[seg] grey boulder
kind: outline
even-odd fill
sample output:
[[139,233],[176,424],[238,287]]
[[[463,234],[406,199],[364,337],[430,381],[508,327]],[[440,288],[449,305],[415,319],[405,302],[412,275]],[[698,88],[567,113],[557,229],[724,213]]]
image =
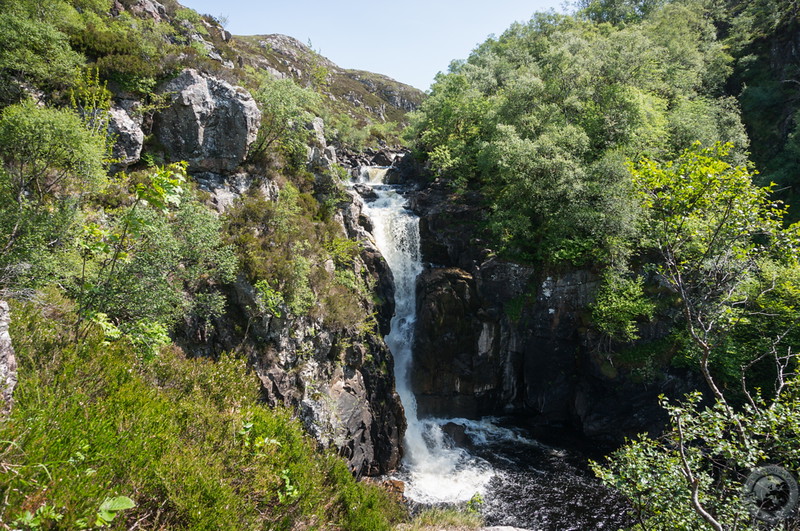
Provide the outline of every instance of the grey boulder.
[[132,119],[125,109],[118,107],[112,107],[109,112],[110,117],[108,126],[108,130],[115,142],[112,151],[112,156],[114,160],[113,169],[124,170],[130,165],[139,161],[144,141],[144,133],[137,123]]
[[160,86],[160,92],[170,94],[170,105],[155,116],[154,129],[158,141],[164,149],[168,158],[172,161],[186,160],[190,171],[205,171],[224,174],[234,172],[246,158],[249,148],[256,138],[261,116],[255,101],[245,89],[233,86],[222,80],[202,74],[192,69],[186,69],[178,77]]

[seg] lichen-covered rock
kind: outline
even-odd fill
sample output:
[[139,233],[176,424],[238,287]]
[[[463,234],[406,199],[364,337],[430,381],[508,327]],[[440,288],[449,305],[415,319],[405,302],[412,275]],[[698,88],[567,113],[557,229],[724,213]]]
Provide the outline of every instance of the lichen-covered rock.
[[139,161],[144,141],[144,134],[140,126],[133,120],[125,109],[115,106],[110,109],[110,118],[108,126],[108,131],[114,141],[114,145],[112,151],[112,157],[114,161],[112,168],[113,171],[125,170],[129,165],[134,164]]
[[164,21],[167,17],[167,13],[166,9],[162,4],[155,0],[138,0],[129,7],[131,12],[140,16],[151,19],[157,23]]
[[9,326],[11,319],[9,307],[6,301],[0,301],[0,416],[8,414],[13,404],[13,392],[16,386],[17,380],[17,368],[16,359],[9,331]]
[[257,135],[261,114],[253,98],[244,88],[235,87],[224,81],[204,75],[192,69],[187,69],[176,78],[160,86],[159,92],[170,94],[170,106],[155,115],[154,129],[157,139],[171,161],[187,160],[190,171],[203,171],[225,174],[235,171],[244,160]]
[[209,172],[196,172],[192,176],[200,189],[209,193],[211,201],[220,213],[224,212],[244,195],[254,189],[260,190],[264,197],[272,201],[276,201],[280,190],[276,183],[261,176],[244,173],[238,173],[227,176]]
[[333,165],[338,163],[336,151],[334,147],[327,144],[324,132],[324,122],[322,118],[316,117],[305,127],[311,132],[311,140],[308,148],[307,163],[312,170],[329,170]]

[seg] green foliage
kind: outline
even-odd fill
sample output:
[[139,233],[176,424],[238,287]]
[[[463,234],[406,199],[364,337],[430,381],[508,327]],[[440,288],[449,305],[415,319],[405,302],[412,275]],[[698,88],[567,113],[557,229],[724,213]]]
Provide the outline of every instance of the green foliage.
[[78,206],[88,190],[100,186],[105,182],[104,161],[106,150],[106,132],[89,129],[90,124],[73,111],[39,107],[31,102],[7,106],[0,116],[0,225],[0,290],[19,294],[59,278],[59,272],[69,268],[74,261],[72,242],[80,232],[81,216]]
[[302,193],[291,183],[287,183],[281,191],[277,201],[272,202],[257,193],[247,197],[229,212],[227,229],[245,271],[255,286],[269,287],[260,297],[267,307],[272,306],[271,315],[283,302],[291,315],[311,315],[323,317],[327,323],[336,326],[353,326],[363,321],[365,313],[360,303],[365,291],[365,280],[349,271],[359,250],[358,244],[344,237],[341,227],[332,219],[321,215],[325,207],[308,194]]
[[759,188],[753,185],[750,173],[746,167],[731,165],[724,160],[730,147],[718,145],[712,148],[702,149],[697,145],[673,162],[663,164],[646,159],[631,167],[633,178],[648,214],[643,220],[644,245],[654,250],[660,260],[651,266],[666,285],[680,297],[684,322],[688,332],[701,351],[702,364],[706,363],[711,353],[743,318],[749,301],[757,297],[753,292],[769,292],[774,279],[764,278],[762,269],[767,259],[786,260],[793,264],[796,259],[796,226],[784,232],[781,223],[786,208],[770,199],[770,188]]
[[237,267],[233,249],[222,242],[222,224],[216,215],[195,199],[185,188],[185,166],[175,165],[155,169],[132,186],[134,202],[129,206],[103,212],[103,226],[90,225],[81,244],[83,249],[81,271],[75,295],[85,309],[106,314],[115,321],[148,352],[153,351],[148,345],[160,343],[163,336],[162,327],[171,328],[181,316],[195,314],[204,326],[223,311],[224,302],[214,291],[219,284],[232,281]]
[[643,291],[644,279],[640,277],[626,278],[614,269],[609,269],[604,274],[603,281],[597,293],[595,301],[591,306],[592,314],[592,321],[599,330],[614,340],[628,342],[638,339],[637,319],[652,319],[654,310],[654,303],[645,298]]
[[70,85],[77,69],[83,63],[83,57],[70,47],[67,35],[58,28],[59,13],[47,13],[47,17],[41,10],[48,4],[63,7],[67,5],[62,2],[40,2],[38,8],[35,1],[3,0],[0,4],[0,88],[0,102],[6,104],[20,102],[23,98],[23,93],[19,86],[19,82],[27,82],[43,89],[53,89]]
[[[630,498],[641,529],[669,527],[691,529],[708,526],[718,530],[760,528],[751,519],[741,494],[746,471],[761,463],[779,463],[795,471],[799,463],[795,442],[797,436],[798,380],[795,355],[797,312],[800,303],[797,226],[783,227],[784,207],[770,199],[770,189],[753,186],[749,169],[726,162],[730,145],[702,149],[698,144],[672,162],[662,163],[647,159],[629,167],[647,215],[642,217],[643,256],[650,259],[649,269],[656,274],[660,284],[674,294],[680,315],[676,323],[685,339],[685,355],[703,376],[714,402],[703,408],[699,391],[680,404],[661,403],[671,418],[669,428],[659,440],[642,436],[616,452],[605,466],[594,465],[595,473]],[[776,385],[770,402],[752,384],[753,368],[759,383],[772,380]],[[737,394],[729,388],[735,382],[742,388]],[[762,366],[771,365],[765,378]]]
[[368,129],[360,124],[352,117],[347,114],[335,114],[331,120],[326,120],[327,131],[331,139],[336,141],[342,146],[357,151],[362,150],[365,146],[369,137],[369,133]]
[[410,531],[429,531],[435,529],[477,530],[483,527],[483,520],[480,515],[472,511],[466,511],[455,508],[431,508],[423,511],[416,515],[409,526],[405,527]]
[[43,504],[34,512],[27,510],[15,519],[12,523],[12,525],[25,529],[37,530],[46,527],[51,522],[55,524],[63,519],[63,515],[57,512],[53,506]]
[[114,498],[106,498],[100,506],[96,514],[95,527],[103,527],[111,523],[118,515],[122,511],[134,508],[136,506],[135,502],[126,496],[118,496]]
[[170,58],[170,53],[177,52],[178,46],[170,43],[175,30],[166,23],[158,23],[152,20],[135,18],[125,11],[116,17],[108,17],[104,11],[83,10],[80,15],[79,21],[69,33],[72,46],[92,60],[103,78],[116,82],[124,89],[140,94],[146,94],[154,88],[155,78],[169,72],[173,62]]
[[85,127],[95,135],[106,137],[108,141],[108,149],[110,150],[115,139],[108,138],[106,131],[110,120],[109,111],[111,107],[111,92],[107,89],[107,82],[101,82],[98,69],[87,69],[78,76],[75,86],[70,91],[71,104],[84,121]]
[[[102,329],[91,327],[81,344],[73,342],[72,327],[75,317],[65,302],[50,298],[47,305],[15,304],[11,333],[18,358],[20,379],[13,413],[0,427],[0,458],[8,472],[0,476],[0,491],[3,497],[0,516],[5,523],[21,518],[66,529],[110,525],[115,527],[180,528],[292,529],[301,521],[325,527],[349,529],[386,529],[402,515],[399,506],[378,489],[355,482],[341,459],[329,453],[320,453],[288,410],[267,408],[259,399],[259,382],[240,359],[225,355],[216,362],[206,359],[187,360],[177,349],[167,349],[149,363],[142,365],[133,346],[125,342],[106,342]],[[248,426],[250,445],[242,444],[241,426]]]
[[257,294],[258,314],[268,314],[280,318],[282,315],[281,307],[285,302],[282,293],[271,288],[268,281],[264,280],[258,280],[254,286]]
[[105,131],[96,132],[86,128],[80,116],[72,111],[40,107],[30,101],[5,108],[0,116],[0,156],[8,180],[6,184],[13,199],[20,205],[29,200],[40,204],[51,198],[54,193],[82,192],[100,183],[104,177]]
[[[763,529],[762,524],[752,519],[743,494],[743,486],[749,472],[758,464],[777,463],[790,470],[796,470],[800,463],[795,440],[800,435],[799,410],[796,375],[792,375],[792,384],[769,406],[759,399],[732,416],[726,404],[718,402],[709,407],[702,407],[700,393],[695,393],[676,405],[662,398],[662,406],[670,416],[670,427],[660,438],[654,439],[642,436],[617,451],[603,464],[592,463],[595,473],[607,484],[619,490],[630,500],[637,523],[636,529],[706,529],[711,522],[699,514],[696,506],[702,507],[716,524],[726,529]],[[742,424],[748,427],[743,433],[739,428]]]
[[430,95],[412,119],[411,135],[421,156],[437,175],[450,179],[456,187],[479,190],[488,208],[486,228],[492,246],[511,258],[555,264],[615,263],[627,253],[636,231],[636,210],[625,165],[626,158],[675,156],[697,139],[707,146],[724,139],[737,147],[732,156],[740,162],[748,144],[735,102],[719,96],[732,61],[700,2],[614,1],[583,2],[585,10],[574,16],[536,14],[527,24],[514,24],[504,34],[480,45],[466,61],[452,63],[449,73],[438,76]]
[[267,73],[262,73],[258,79],[258,85],[253,95],[262,113],[261,125],[255,142],[250,151],[250,158],[254,160],[267,155],[271,149],[278,148],[290,156],[295,151],[302,148],[303,152],[310,133],[304,126],[314,118],[310,110],[320,104],[319,96],[313,90],[302,88],[291,79],[275,79]]

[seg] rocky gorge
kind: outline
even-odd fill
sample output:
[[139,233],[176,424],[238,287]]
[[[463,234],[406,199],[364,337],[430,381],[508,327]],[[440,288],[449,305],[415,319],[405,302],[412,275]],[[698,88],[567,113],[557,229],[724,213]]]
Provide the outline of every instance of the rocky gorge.
[[[422,259],[428,265],[417,281],[417,318],[412,379],[420,416],[479,418],[488,415],[514,415],[535,426],[573,429],[587,437],[612,442],[641,431],[657,432],[664,420],[654,397],[661,393],[676,395],[692,387],[677,375],[647,385],[619,369],[599,350],[599,339],[588,324],[587,311],[599,282],[591,270],[561,271],[545,274],[531,267],[498,259],[476,239],[474,227],[481,214],[477,200],[455,200],[445,182],[420,183],[423,171],[410,155],[382,149],[357,153],[337,149],[326,141],[322,119],[309,124],[314,140],[308,149],[308,167],[322,171],[339,162],[353,173],[368,165],[392,167],[386,178],[390,182],[416,183],[410,206],[420,216]],[[353,270],[376,286],[375,298],[382,304],[363,301],[366,311],[377,314],[381,332],[353,337],[353,331],[328,329],[320,319],[252,315],[257,302],[254,288],[241,277],[231,288],[229,309],[207,337],[188,322],[181,340],[193,354],[211,356],[230,349],[244,349],[263,384],[265,400],[293,407],[322,446],[335,446],[357,475],[380,475],[399,467],[405,423],[403,409],[394,390],[391,354],[380,336],[387,333],[393,310],[392,276],[374,243],[369,222],[360,211],[365,197],[352,192],[336,217],[348,236],[360,242],[361,250]],[[190,173],[222,213],[255,186],[275,201],[279,189],[268,179],[240,169],[255,138],[260,111],[246,90],[194,70],[187,70],[160,89],[171,95],[168,106],[153,117],[153,132],[169,161],[187,160]],[[134,164],[141,149],[141,131],[122,107],[135,108],[136,102],[124,101],[116,108],[111,125],[118,138],[115,149],[126,164]],[[652,329],[649,337],[657,337],[660,330]]]
[[[417,283],[418,324],[415,337],[413,385],[421,415],[474,418],[490,415],[512,415],[528,427],[569,429],[591,440],[614,444],[642,432],[658,433],[666,420],[656,398],[660,394],[676,397],[700,386],[696,376],[675,369],[653,379],[615,359],[613,352],[592,327],[589,312],[601,279],[590,269],[559,269],[548,271],[498,258],[480,242],[478,226],[483,213],[478,197],[457,196],[449,184],[436,180],[422,185],[411,196],[411,208],[419,214],[423,260],[427,264]],[[642,341],[654,341],[667,335],[668,327],[658,321],[641,326]],[[419,179],[420,169],[408,161],[395,173],[394,179]]]

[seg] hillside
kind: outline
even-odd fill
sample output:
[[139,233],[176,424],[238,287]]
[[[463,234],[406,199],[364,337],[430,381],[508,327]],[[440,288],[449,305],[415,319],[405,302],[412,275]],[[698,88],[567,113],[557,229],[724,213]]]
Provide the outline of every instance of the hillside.
[[356,479],[384,474],[398,466],[405,423],[384,336],[394,308],[391,275],[360,219],[360,203],[344,189],[351,170],[340,165],[338,154],[397,144],[406,113],[422,102],[423,93],[377,74],[343,70],[287,36],[233,37],[215,20],[170,1],[133,0],[0,1],[0,381],[3,401],[0,418],[0,522],[15,528],[275,528],[385,529],[406,516],[393,495]]
[[356,70],[342,69],[295,39],[281,35],[232,36],[231,47],[242,56],[242,64],[272,72],[276,76],[286,76],[301,80],[307,84],[317,84],[321,92],[329,98],[338,112],[345,112],[361,120],[404,122],[406,112],[416,109],[421,103],[424,95],[421,91],[380,74]]

